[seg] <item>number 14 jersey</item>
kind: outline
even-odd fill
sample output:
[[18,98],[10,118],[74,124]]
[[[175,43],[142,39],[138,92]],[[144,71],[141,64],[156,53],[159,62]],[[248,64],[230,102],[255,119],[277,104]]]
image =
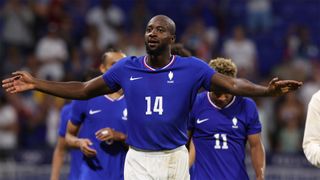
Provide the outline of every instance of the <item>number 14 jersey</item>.
[[132,56],[119,61],[109,70],[102,76],[108,87],[115,91],[122,88],[125,94],[128,112],[128,138],[127,143],[133,147],[145,150],[151,150],[155,151],[173,149],[185,144],[187,140],[187,122],[191,108],[199,88],[202,87],[209,90],[210,86],[211,78],[215,71],[202,61],[194,57],[188,57],[172,56],[169,64],[163,68],[155,69],[147,65],[147,56],[138,57]]

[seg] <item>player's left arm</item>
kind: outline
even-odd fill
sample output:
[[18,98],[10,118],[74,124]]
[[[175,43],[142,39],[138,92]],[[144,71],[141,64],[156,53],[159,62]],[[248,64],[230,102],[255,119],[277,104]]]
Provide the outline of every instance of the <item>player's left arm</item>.
[[65,156],[67,149],[67,144],[64,137],[59,137],[58,140],[57,144],[55,148],[53,157],[52,161],[52,165],[51,174],[50,180],[59,180],[60,178],[60,174],[61,168],[63,164]]
[[192,138],[191,138],[188,146],[189,154],[189,168],[194,164],[196,156],[196,152],[194,144]]
[[275,78],[270,81],[268,86],[263,86],[256,84],[253,83],[245,79],[235,78],[230,77],[216,72],[211,78],[211,82],[210,91],[218,91],[240,96],[279,96],[298,89],[302,84],[303,83],[298,81],[292,80],[280,80],[277,78]]
[[264,179],[265,167],[265,152],[264,147],[262,142],[260,133],[255,134],[249,135],[248,136],[248,142],[249,140],[251,158],[254,170],[256,175],[256,179],[258,180],[262,180]]

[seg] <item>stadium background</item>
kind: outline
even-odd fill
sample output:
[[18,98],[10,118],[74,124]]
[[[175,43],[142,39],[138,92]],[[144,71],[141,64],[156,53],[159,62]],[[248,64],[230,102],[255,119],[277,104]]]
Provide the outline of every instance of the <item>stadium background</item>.
[[[313,93],[320,89],[320,62],[319,57],[320,35],[320,1],[316,0],[115,0],[111,1],[101,0],[0,0],[0,70],[1,79],[5,78],[13,71],[20,69],[28,70],[36,76],[53,80],[81,80],[85,70],[98,64],[102,53],[109,47],[121,48],[127,55],[145,55],[144,42],[144,31],[146,22],[154,15],[159,14],[169,15],[177,24],[177,42],[181,43],[195,55],[207,61],[218,56],[231,57],[239,66],[239,77],[244,77],[261,84],[265,84],[274,76],[304,81],[304,86],[298,91],[279,98],[256,98],[263,127],[263,139],[267,154],[266,179],[320,179],[320,172],[305,160],[301,146],[307,105]],[[57,128],[59,124],[59,112],[64,100],[35,92],[29,92],[13,95],[5,94],[1,89],[0,114],[0,179],[49,179],[51,158],[57,135]],[[66,177],[68,166],[66,162],[62,177]],[[248,169],[251,176],[253,172],[248,158]]]

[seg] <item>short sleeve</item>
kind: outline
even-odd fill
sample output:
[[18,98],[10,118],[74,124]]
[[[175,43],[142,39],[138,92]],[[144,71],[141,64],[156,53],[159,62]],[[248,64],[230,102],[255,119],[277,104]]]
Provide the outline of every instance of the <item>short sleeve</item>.
[[249,104],[247,108],[248,108],[248,113],[250,118],[249,119],[247,130],[247,135],[250,135],[260,133],[262,128],[259,118],[258,111],[256,105],[253,100],[247,100],[249,101],[248,105]]
[[206,63],[202,60],[197,58],[194,58],[197,60],[197,64],[198,70],[197,70],[200,74],[200,76],[201,86],[207,90],[208,91],[210,91],[211,81],[212,76],[215,74],[215,70],[212,68]]
[[82,124],[84,119],[86,115],[86,110],[88,101],[77,100],[73,100],[71,104],[71,115],[70,119],[71,121],[74,125],[78,125]]
[[193,130],[195,126],[195,121],[194,114],[192,111],[189,113],[189,117],[187,125],[188,123],[188,129],[189,131]]
[[72,105],[68,104],[66,105],[62,108],[62,109],[60,113],[60,123],[58,131],[59,136],[61,137],[65,137],[67,126],[67,124],[70,118],[71,112],[71,106]]
[[123,67],[124,65],[127,60],[127,58],[124,58],[111,67],[107,72],[102,75],[104,76],[102,76],[105,82],[110,89],[115,92],[121,89],[121,78],[120,78],[123,72],[122,73]]

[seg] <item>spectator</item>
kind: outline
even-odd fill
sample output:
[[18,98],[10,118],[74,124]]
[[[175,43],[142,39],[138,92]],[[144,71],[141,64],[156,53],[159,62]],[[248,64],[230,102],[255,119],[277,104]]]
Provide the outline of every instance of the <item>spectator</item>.
[[251,79],[256,74],[255,70],[257,66],[256,55],[256,47],[255,45],[250,39],[246,38],[245,32],[242,26],[237,26],[236,28],[235,26],[233,33],[233,37],[225,42],[224,41],[223,48],[223,54],[227,57],[231,59],[233,59],[234,63],[237,64],[239,77],[247,78]]
[[249,31],[252,32],[256,33],[259,32],[265,32],[269,30],[271,28],[272,24],[272,18],[271,5],[271,1],[269,0],[248,0],[247,3],[247,18]]
[[31,28],[33,23],[34,18],[34,14],[33,13],[29,8],[29,7],[22,3],[22,1],[18,0],[8,0],[5,5],[1,13],[4,19],[3,30],[3,39],[7,44],[16,46],[24,48],[30,48],[34,41],[32,32]]
[[112,4],[111,0],[101,0],[101,5],[93,8],[89,10],[89,11],[86,18],[87,24],[91,26],[96,26],[99,33],[99,45],[104,48],[105,48],[110,45],[115,45],[118,40],[118,36],[117,32],[118,28],[122,26],[124,22],[124,14],[122,10],[113,4]]
[[13,151],[17,148],[18,125],[18,115],[15,109],[12,105],[7,102],[7,99],[5,95],[1,94],[0,103],[0,159],[7,158],[13,155]]
[[67,59],[68,55],[67,46],[65,41],[59,37],[58,31],[59,31],[58,27],[54,24],[50,24],[48,28],[48,34],[39,41],[36,48],[36,56],[37,58],[41,63],[38,73],[38,77],[40,78],[56,80],[61,80],[64,76],[64,71],[63,64]]

